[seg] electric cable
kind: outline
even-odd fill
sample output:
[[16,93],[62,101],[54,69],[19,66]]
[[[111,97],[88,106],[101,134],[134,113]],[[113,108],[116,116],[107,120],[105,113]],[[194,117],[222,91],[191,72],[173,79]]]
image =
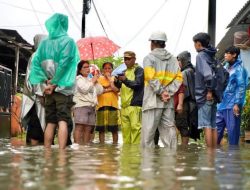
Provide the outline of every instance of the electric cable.
[[104,33],[105,33],[107,38],[108,38],[108,36],[103,24],[100,17],[94,2],[94,0],[92,0],[93,5],[96,13],[99,21],[103,29]]
[[[104,17],[104,20],[107,24],[109,27],[111,31],[114,35],[116,39],[119,39],[118,35],[115,33],[110,24],[105,14],[100,7],[99,10],[101,12],[102,16],[103,19]],[[121,40],[116,40],[119,41]]]
[[38,24],[36,25],[15,25],[9,26],[11,25],[7,26],[9,25],[4,25],[0,26],[0,27],[7,28],[14,27],[12,28],[19,27],[35,27],[39,26],[40,28],[40,25]]
[[81,31],[81,28],[77,21],[76,21],[69,8],[66,2],[64,1],[66,0],[62,0],[62,2],[66,10],[69,14],[69,15],[78,29]]
[[[0,2],[0,4],[2,4],[13,7],[24,10],[29,11],[35,12],[34,11],[34,9],[25,8],[20,6],[15,5],[8,3],[4,2]],[[48,12],[35,10],[37,13],[45,14],[49,15],[52,14]]]
[[55,11],[50,2],[48,1],[50,0],[46,0],[49,6],[53,13],[54,11],[55,13]]
[[139,30],[124,46],[123,48],[124,48],[134,40],[147,26],[154,18],[158,13],[159,15],[160,10],[161,11],[168,0],[165,0],[160,6],[153,14],[148,20]]
[[32,1],[33,0],[29,0],[30,3],[34,13],[39,24],[41,29],[43,32],[44,34],[45,32],[40,21],[36,11],[34,8]]
[[189,12],[191,3],[192,0],[190,0],[187,8],[183,22],[181,28],[180,32],[178,36],[177,41],[175,46],[174,51],[175,52],[180,40],[184,27],[186,22],[187,16]]

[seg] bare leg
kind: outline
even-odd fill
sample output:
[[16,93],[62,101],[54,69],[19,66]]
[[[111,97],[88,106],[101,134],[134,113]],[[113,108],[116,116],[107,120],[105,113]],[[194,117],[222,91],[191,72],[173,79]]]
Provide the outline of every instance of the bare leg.
[[59,149],[65,149],[65,148],[67,144],[68,133],[68,129],[67,122],[63,121],[59,121],[58,126],[59,124],[58,135]]
[[30,139],[31,142],[30,142],[32,146],[34,146],[39,145],[39,141],[34,139]]
[[217,129],[212,129],[212,135],[213,147],[217,147],[217,143],[218,137]]
[[84,125],[83,128],[83,144],[87,144],[90,143],[91,134],[92,126],[86,125]]
[[51,148],[52,142],[54,138],[55,129],[57,125],[52,123],[48,123],[45,130],[44,135],[44,144],[45,148]]
[[101,132],[100,130],[99,135],[99,140],[101,144],[104,144],[105,140],[105,132]]
[[118,142],[118,132],[116,131],[117,132],[112,132],[113,142],[113,144],[117,144]]
[[183,137],[181,138],[182,142],[182,145],[188,145],[189,139],[189,137]]
[[93,142],[95,138],[95,132],[93,132],[92,134],[91,132],[90,142]]
[[78,144],[81,144],[82,142],[82,138],[83,128],[84,126],[80,124],[76,124],[75,126],[74,133],[74,142]]
[[205,138],[206,143],[207,147],[213,147],[213,142],[212,133],[212,129],[210,128],[204,128]]

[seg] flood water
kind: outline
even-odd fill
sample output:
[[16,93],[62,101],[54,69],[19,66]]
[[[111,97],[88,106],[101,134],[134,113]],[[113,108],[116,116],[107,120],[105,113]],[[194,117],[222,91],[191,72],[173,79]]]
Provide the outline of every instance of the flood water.
[[238,147],[236,146],[230,147],[226,145],[220,148],[214,149],[207,149],[203,145],[191,144],[185,148],[178,146],[177,150],[171,150],[166,148],[146,149],[142,149],[138,146],[132,145],[124,145],[121,143],[113,146],[109,140],[104,146],[97,143],[87,146],[72,146],[64,151],[59,151],[57,145],[53,146],[51,150],[46,150],[41,146],[32,147],[24,145],[23,142],[17,139],[0,139],[0,189],[20,190],[27,189],[61,190],[65,189],[76,190],[90,190],[129,189],[133,190],[140,189],[151,190],[172,189],[176,190],[181,189],[250,189],[250,144],[242,144]]

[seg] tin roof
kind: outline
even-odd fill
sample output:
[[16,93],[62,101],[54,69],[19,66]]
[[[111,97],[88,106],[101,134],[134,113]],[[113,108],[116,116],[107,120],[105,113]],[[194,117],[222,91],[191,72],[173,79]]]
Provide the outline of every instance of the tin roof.
[[250,0],[248,0],[242,8],[232,20],[227,27],[228,28],[236,25],[245,24],[250,24]]

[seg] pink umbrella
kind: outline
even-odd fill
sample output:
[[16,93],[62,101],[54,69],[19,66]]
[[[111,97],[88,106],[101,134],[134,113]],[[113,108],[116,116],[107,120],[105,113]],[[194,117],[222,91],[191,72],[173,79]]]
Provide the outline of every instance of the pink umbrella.
[[90,37],[82,38],[76,42],[79,50],[81,60],[92,60],[100,58],[108,57],[113,55],[120,47],[114,43],[114,42],[109,39],[105,37],[100,36],[98,37]]

